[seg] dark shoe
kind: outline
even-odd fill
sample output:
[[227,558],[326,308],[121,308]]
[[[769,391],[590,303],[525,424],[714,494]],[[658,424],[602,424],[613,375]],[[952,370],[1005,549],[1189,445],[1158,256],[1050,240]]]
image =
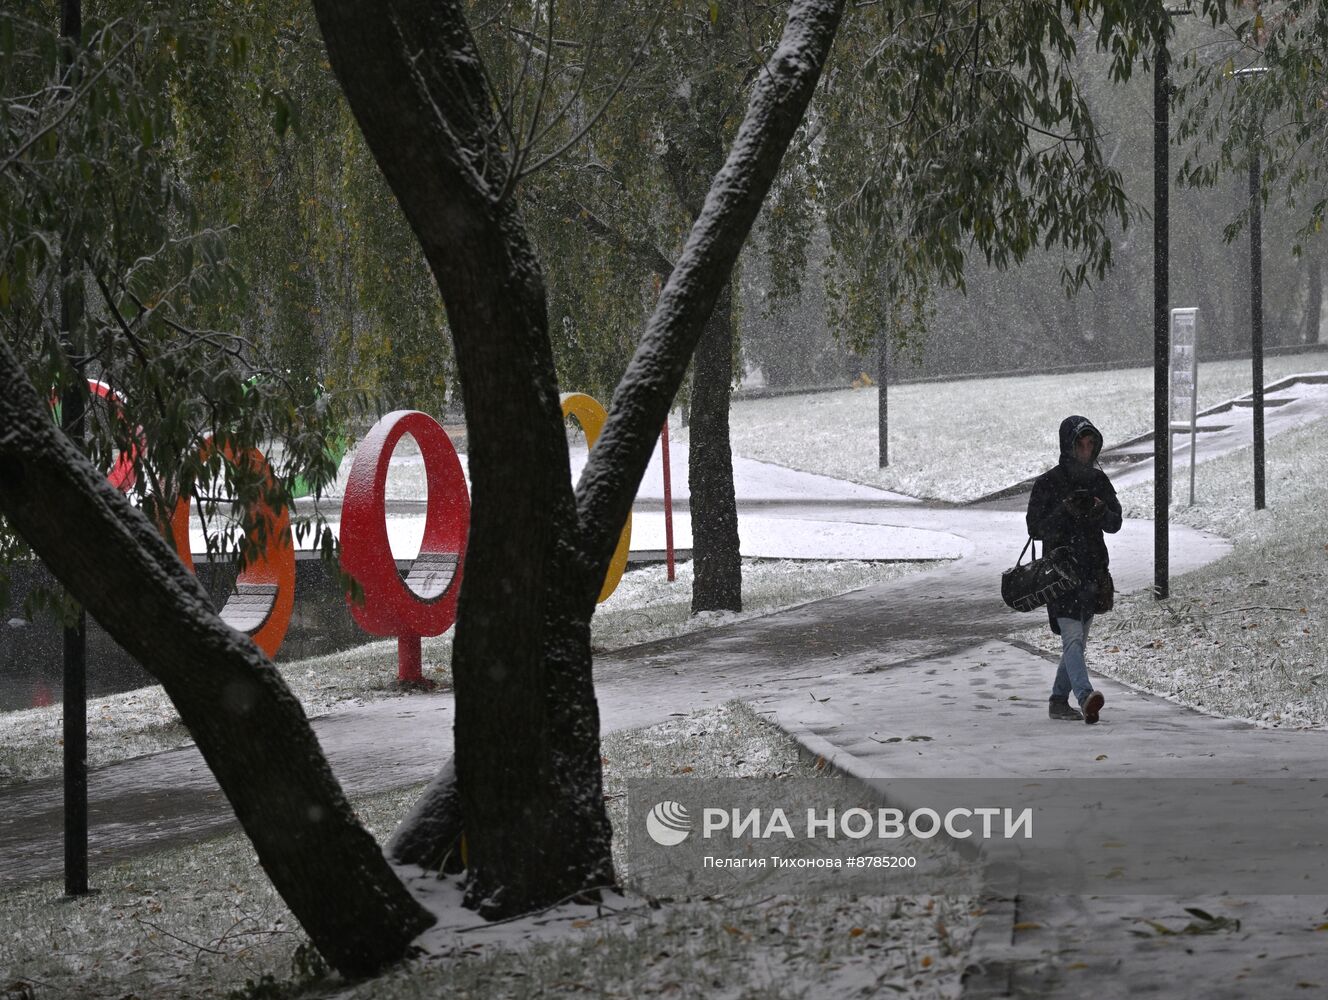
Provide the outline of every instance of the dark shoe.
[[1067,700],[1059,700],[1054,698],[1049,700],[1049,718],[1053,720],[1074,721],[1080,721],[1084,718],[1082,714],[1071,706]]
[[1101,692],[1095,690],[1089,694],[1082,706],[1084,722],[1088,724],[1096,724],[1099,720],[1099,714],[1105,703],[1105,697]]

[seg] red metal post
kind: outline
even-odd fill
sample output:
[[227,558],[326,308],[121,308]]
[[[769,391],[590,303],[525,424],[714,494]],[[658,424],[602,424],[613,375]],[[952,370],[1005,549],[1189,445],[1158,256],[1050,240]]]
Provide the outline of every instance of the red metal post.
[[664,509],[666,544],[667,578],[669,582],[675,581],[675,566],[671,498],[671,481],[667,416],[661,431],[661,450],[662,454]]
[[422,641],[420,636],[406,635],[398,635],[398,660],[399,664],[398,679],[399,684],[422,684],[423,680],[422,669]]

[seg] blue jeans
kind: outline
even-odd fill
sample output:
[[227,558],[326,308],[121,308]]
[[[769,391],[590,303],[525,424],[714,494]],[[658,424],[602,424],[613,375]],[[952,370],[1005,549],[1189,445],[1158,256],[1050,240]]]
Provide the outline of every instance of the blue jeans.
[[1051,694],[1052,700],[1067,701],[1072,690],[1081,706],[1093,689],[1088,673],[1085,658],[1085,647],[1092,618],[1091,614],[1085,622],[1075,618],[1058,617],[1057,622],[1060,628],[1063,649]]

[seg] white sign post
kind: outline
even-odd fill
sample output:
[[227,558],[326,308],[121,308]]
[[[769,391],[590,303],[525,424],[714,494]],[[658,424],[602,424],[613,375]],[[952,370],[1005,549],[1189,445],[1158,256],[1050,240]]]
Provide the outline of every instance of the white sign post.
[[[1197,423],[1197,308],[1177,308],[1170,311],[1170,424],[1168,430],[1168,451],[1172,452],[1172,432],[1190,430],[1190,481],[1189,504],[1193,506],[1195,498],[1195,470]],[[1169,469],[1174,469],[1174,463],[1169,462]],[[1168,496],[1172,492],[1169,483]]]

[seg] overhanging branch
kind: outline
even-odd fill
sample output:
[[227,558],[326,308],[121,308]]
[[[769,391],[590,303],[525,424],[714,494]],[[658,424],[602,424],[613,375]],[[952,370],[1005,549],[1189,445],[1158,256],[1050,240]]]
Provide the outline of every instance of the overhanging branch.
[[600,572],[589,574],[595,581],[602,577],[675,394],[708,317],[744,243],[810,101],[829,54],[842,14],[843,0],[801,0],[792,5],[781,41],[753,89],[747,112],[724,165],[714,181],[682,255],[663,290],[639,346],[613,398],[608,420],[577,487],[578,514],[587,555]]

